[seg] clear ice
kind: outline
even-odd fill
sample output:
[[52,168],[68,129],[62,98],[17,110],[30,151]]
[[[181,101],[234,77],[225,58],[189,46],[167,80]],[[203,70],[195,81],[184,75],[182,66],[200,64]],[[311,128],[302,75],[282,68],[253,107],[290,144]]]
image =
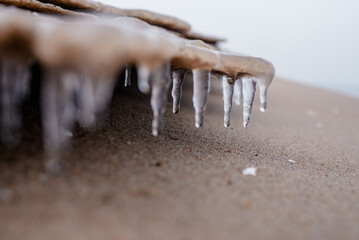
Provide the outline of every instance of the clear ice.
[[241,77],[241,78],[243,85],[243,126],[246,128],[249,122],[252,108],[254,98],[256,89],[256,83],[254,80],[252,76],[246,74]]
[[237,106],[241,105],[242,102],[243,104],[243,100],[242,85],[243,87],[241,78],[239,78],[235,81],[234,86],[234,101]]
[[200,128],[203,124],[204,111],[205,111],[207,103],[209,91],[210,91],[210,84],[211,72],[206,70],[194,69],[193,71],[192,69],[193,79],[193,98],[192,98],[195,111],[195,127]]
[[184,69],[174,69],[172,72],[173,85],[172,89],[173,107],[173,113],[177,114],[179,112],[180,108],[180,103],[182,95],[182,88],[186,72],[186,70]]
[[167,99],[168,90],[171,83],[170,70],[170,64],[166,64],[160,65],[156,70],[155,68],[151,76],[151,85],[152,89],[151,96],[151,106],[153,111],[152,132],[154,136],[158,136],[162,132],[164,124],[163,117],[166,109]]
[[55,69],[49,68],[45,71],[45,75],[42,86],[42,114],[44,133],[44,145],[47,155],[45,162],[45,169],[51,172],[59,170],[59,163],[58,159],[60,154],[60,150],[69,142],[68,140],[72,135],[71,131],[76,118],[83,127],[89,127],[93,126],[96,120],[96,115],[102,112],[111,98],[115,83],[113,78],[105,74],[100,75],[88,74],[82,74],[77,72],[60,69]]
[[232,106],[232,102],[234,89],[234,83],[229,81],[228,77],[225,75],[223,75],[222,80],[223,95],[224,107],[224,125],[225,127],[229,127],[230,123],[230,114]]
[[260,92],[260,110],[261,112],[265,112],[267,108],[267,96],[268,84],[267,86],[266,82],[260,81],[258,81],[258,84]]
[[54,69],[47,69],[45,73],[45,78],[42,85],[42,108],[44,135],[44,146],[47,153],[45,161],[45,170],[52,172],[59,170],[59,164],[58,159],[61,148],[66,145],[68,136],[67,132],[71,131],[72,124],[75,116],[74,93],[74,83],[71,79],[70,75],[65,72]]
[[128,64],[127,63],[125,70],[125,77],[124,86],[127,87],[131,86],[131,70],[132,66]]

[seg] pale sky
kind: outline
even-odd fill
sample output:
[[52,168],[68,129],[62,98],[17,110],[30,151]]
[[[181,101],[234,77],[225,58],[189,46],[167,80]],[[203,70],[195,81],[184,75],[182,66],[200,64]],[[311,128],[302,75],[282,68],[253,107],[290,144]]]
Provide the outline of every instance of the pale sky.
[[277,76],[311,85],[317,86],[353,95],[359,96],[359,76],[355,74],[359,67],[359,1],[351,0],[303,0],[299,1],[277,0],[241,0],[233,1],[225,0],[207,1],[183,0],[179,1],[157,0],[133,0],[129,1],[111,0],[102,0],[102,2],[124,8],[130,8],[145,9],[174,16],[189,22],[194,30],[204,33],[226,38],[227,42],[221,45],[224,49],[253,56],[263,57],[272,62],[276,68]]

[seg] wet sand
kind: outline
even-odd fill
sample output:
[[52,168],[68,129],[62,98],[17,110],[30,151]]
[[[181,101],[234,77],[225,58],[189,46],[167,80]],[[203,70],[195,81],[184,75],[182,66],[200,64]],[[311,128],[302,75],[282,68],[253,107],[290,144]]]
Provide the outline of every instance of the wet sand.
[[[120,89],[118,96],[114,98],[111,110],[100,128],[89,131],[78,129],[74,132],[71,149],[64,153],[65,172],[60,177],[45,179],[42,173],[42,145],[39,119],[28,117],[22,146],[10,150],[0,145],[0,239],[152,239],[157,240],[184,239],[359,239],[359,100],[275,79],[269,91],[269,103],[267,112],[260,113],[257,97],[250,124],[245,130],[242,126],[241,107],[233,106],[231,127],[223,128],[222,96],[219,82],[213,82],[204,124],[201,129],[194,128],[194,112],[191,101],[192,93],[190,85],[185,89],[180,113],[174,116],[169,103],[165,117],[165,131],[161,137],[153,137],[151,133],[151,110],[148,96],[138,94],[136,89]],[[241,170],[251,166],[257,167],[257,176],[244,176]]]

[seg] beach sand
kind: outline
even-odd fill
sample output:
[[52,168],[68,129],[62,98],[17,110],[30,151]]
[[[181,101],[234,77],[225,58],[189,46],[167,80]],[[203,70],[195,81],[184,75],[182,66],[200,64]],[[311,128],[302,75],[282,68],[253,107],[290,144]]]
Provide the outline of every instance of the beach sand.
[[[219,80],[213,83],[205,118],[204,126],[200,129],[194,128],[194,112],[191,101],[192,95],[191,82],[185,88],[180,114],[172,114],[170,103],[165,114],[165,129],[162,136],[154,137],[151,133],[151,123],[152,113],[148,96],[139,94],[135,87],[130,89],[120,88],[119,93],[113,100],[111,110],[98,129],[89,131],[77,128],[72,139],[72,148],[64,152],[64,172],[58,177],[47,179],[43,176],[42,163],[43,154],[39,119],[29,115],[25,124],[26,132],[21,146],[10,150],[0,145],[0,240],[30,239],[152,239],[156,240],[183,239],[327,239],[359,239],[359,100],[313,88],[275,79],[269,90],[268,112],[260,113],[257,96],[250,124],[245,130],[242,126],[241,107],[233,106],[231,126],[227,129],[223,125],[223,104]],[[257,168],[256,176],[243,175],[241,171],[250,166]]]

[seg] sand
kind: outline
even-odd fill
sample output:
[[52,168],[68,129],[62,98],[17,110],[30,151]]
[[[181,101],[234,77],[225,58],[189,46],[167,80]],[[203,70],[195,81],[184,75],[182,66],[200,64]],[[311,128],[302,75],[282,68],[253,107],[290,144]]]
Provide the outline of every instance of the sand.
[[[23,145],[10,150],[0,145],[0,239],[152,239],[157,240],[184,239],[358,239],[359,233],[359,107],[359,100],[275,79],[269,91],[269,103],[267,112],[260,113],[257,98],[250,125],[246,129],[242,128],[241,108],[234,106],[231,126],[224,129],[221,91],[218,82],[213,82],[203,129],[194,128],[194,113],[191,100],[192,91],[189,83],[185,90],[180,114],[172,115],[170,103],[165,114],[165,130],[163,136],[155,137],[151,134],[151,111],[148,96],[140,95],[136,88],[129,89],[121,88],[113,101],[111,111],[100,128],[89,131],[78,129],[73,134],[72,149],[65,152],[64,163],[66,170],[59,177],[46,179],[42,172],[42,146],[39,120],[32,114],[27,115]],[[257,169],[256,176],[243,175],[242,170],[252,166]],[[26,108],[32,112],[36,112],[36,108]]]

